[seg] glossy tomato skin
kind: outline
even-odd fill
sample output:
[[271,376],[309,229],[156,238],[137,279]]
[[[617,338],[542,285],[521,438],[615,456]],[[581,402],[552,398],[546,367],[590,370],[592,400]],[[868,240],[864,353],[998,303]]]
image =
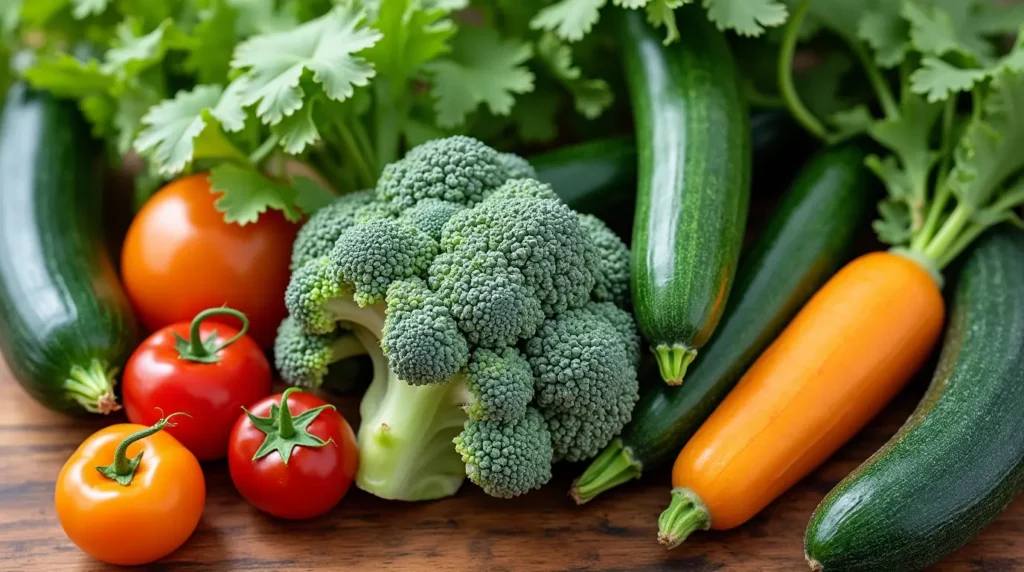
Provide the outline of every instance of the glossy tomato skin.
[[271,348],[278,324],[286,315],[283,297],[288,280],[291,249],[299,225],[287,221],[279,211],[269,210],[261,215],[257,222],[242,226],[223,222],[223,214],[215,209],[214,203],[218,196],[211,193],[206,174],[197,174],[174,181],[157,192],[143,207],[132,222],[123,245],[121,263],[124,285],[140,320],[149,331],[187,320],[206,308],[227,305],[246,314],[251,322],[250,334],[262,348]]
[[[219,360],[215,363],[205,363],[181,359],[175,347],[175,333],[188,340],[190,323],[179,323],[157,331],[144,341],[126,363],[123,378],[123,404],[130,422],[151,426],[168,412],[183,412],[190,415],[177,417],[174,426],[168,426],[163,431],[175,437],[202,461],[214,460],[226,457],[230,432],[243,409],[271,393],[272,369],[263,351],[250,337],[243,336],[217,353]],[[216,332],[218,346],[237,335],[238,329],[204,320],[200,326],[201,337],[205,341]]]
[[95,467],[110,464],[119,443],[127,436],[146,427],[128,423],[113,425],[100,430],[81,444],[62,469],[57,480],[55,506],[59,521],[69,538],[82,550],[98,560],[117,565],[138,565],[152,562],[173,552],[189,538],[199,522],[205,501],[205,481],[198,460],[173,437],[162,431],[132,444],[126,449],[129,459],[143,451],[142,459],[130,485],[123,486],[99,473]]
[[[254,462],[253,457],[267,436],[254,426],[246,414],[239,418],[232,431],[228,456],[230,475],[235,486],[242,496],[255,507],[276,517],[286,519],[306,519],[325,514],[342,499],[352,484],[358,465],[358,454],[354,434],[349,424],[336,410],[330,408],[322,411],[308,427],[309,433],[330,442],[321,447],[295,446],[286,466],[276,450]],[[289,396],[288,403],[293,416],[326,404],[323,400],[307,393],[296,393]],[[251,408],[250,412],[259,417],[269,416],[272,405],[281,401],[279,394],[264,399]]]

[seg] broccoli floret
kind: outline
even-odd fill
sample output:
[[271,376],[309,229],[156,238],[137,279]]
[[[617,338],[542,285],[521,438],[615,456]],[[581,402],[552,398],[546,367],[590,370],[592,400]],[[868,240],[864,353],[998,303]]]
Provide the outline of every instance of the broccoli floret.
[[507,178],[512,179],[520,178],[535,179],[537,176],[537,172],[527,160],[513,153],[499,153],[499,162],[505,171]]
[[509,263],[523,274],[526,284],[540,301],[546,315],[551,316],[569,308],[580,307],[588,301],[594,285],[594,278],[591,269],[594,259],[594,245],[583,229],[575,212],[559,201],[530,198],[510,198],[504,200],[488,201],[454,215],[443,229],[441,247],[443,252],[453,254],[455,259],[469,260],[479,252],[500,252]]
[[638,385],[635,366],[623,342],[623,336],[609,321],[588,307],[562,313],[542,325],[536,336],[526,343],[526,354],[534,372],[536,387],[536,402],[550,427],[555,460],[581,461],[597,454],[630,419],[632,409],[638,398]]
[[511,179],[506,182],[494,192],[487,197],[486,201],[495,201],[513,198],[532,198],[539,199],[560,200],[550,185],[531,179],[521,179]]
[[519,339],[532,336],[544,318],[541,302],[526,284],[525,278],[517,268],[511,266],[500,252],[481,252],[468,259],[455,255],[442,255],[436,258],[430,270],[431,283],[443,301],[447,304],[467,339],[475,345],[486,347],[502,347],[515,344]]
[[293,244],[291,267],[293,271],[308,262],[328,253],[340,235],[357,222],[356,213],[361,207],[375,203],[375,190],[366,190],[340,196],[330,204],[315,212],[300,229]]
[[442,228],[454,214],[466,208],[459,204],[445,201],[438,199],[431,198],[420,201],[413,206],[402,212],[398,220],[415,227],[430,236],[436,241],[440,241]]
[[354,300],[361,306],[382,302],[389,286],[394,281],[424,275],[437,253],[437,243],[427,235],[414,227],[388,219],[379,219],[352,226],[340,236],[330,254],[331,262],[338,270],[338,276],[341,281],[354,287]]
[[462,432],[454,441],[456,449],[465,464],[465,470],[468,477],[488,494],[500,498],[511,498],[541,487],[550,480],[553,455],[550,432],[541,414],[533,408],[528,408],[523,417],[512,423],[470,419]]
[[292,385],[310,388],[319,388],[328,372],[330,366],[347,358],[366,354],[367,350],[353,333],[340,329],[328,335],[308,334],[292,317],[288,317],[279,326],[274,347],[275,365],[282,379]]
[[456,136],[424,143],[410,150],[403,159],[385,166],[377,186],[380,199],[394,203],[401,208],[407,208],[424,199],[435,198],[471,206],[481,201],[485,195],[497,188],[509,177],[506,171],[507,160],[503,161],[499,153],[476,139],[465,136]]
[[425,143],[385,169],[374,199],[363,193],[332,206],[341,214],[337,220],[322,214],[303,231],[305,244],[284,298],[290,315],[278,332],[277,363],[286,382],[316,387],[357,339],[373,363],[374,376],[360,403],[358,487],[387,499],[424,500],[453,495],[467,476],[491,495],[507,498],[525,493],[549,481],[555,460],[582,460],[600,451],[629,418],[637,396],[636,364],[640,346],[631,315],[612,304],[628,302],[628,252],[598,220],[580,216],[561,202],[550,187],[532,179],[528,163],[464,136]]
[[516,348],[508,347],[498,351],[481,348],[474,351],[468,366],[466,383],[473,400],[465,407],[470,419],[497,421],[513,421],[525,415],[527,407],[534,397],[534,386],[533,375],[530,365]]
[[590,236],[596,248],[596,262],[594,266],[595,285],[591,295],[594,300],[600,302],[611,302],[625,309],[630,308],[630,251],[623,241],[598,218],[588,214],[579,215],[582,227]]
[[387,291],[387,309],[382,341],[382,347],[394,372],[404,381],[414,385],[445,382],[465,366],[469,355],[468,345],[448,309],[422,280],[414,278],[409,280],[394,282]]

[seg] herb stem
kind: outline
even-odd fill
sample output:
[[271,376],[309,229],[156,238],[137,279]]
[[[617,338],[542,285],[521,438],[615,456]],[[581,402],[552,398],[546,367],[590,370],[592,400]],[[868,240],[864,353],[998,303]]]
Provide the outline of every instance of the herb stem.
[[347,158],[354,167],[358,175],[357,180],[357,184],[364,188],[370,188],[375,184],[376,179],[352,133],[344,121],[337,121],[335,126],[347,153]]
[[792,67],[800,28],[806,16],[812,0],[802,0],[786,25],[777,67],[777,77],[782,96],[790,112],[799,123],[813,135],[825,141],[830,140],[830,134],[825,126],[803,103],[795,87]]
[[254,165],[259,166],[275,149],[280,142],[280,138],[277,134],[273,134],[263,142],[249,157],[249,161]]
[[944,266],[943,261],[947,263],[952,260],[951,254],[955,245],[962,250],[966,245],[960,239],[964,229],[971,220],[971,209],[961,202],[953,211],[943,224],[932,240],[931,239],[921,253],[936,262],[940,271]]
[[357,143],[361,148],[364,155],[370,164],[371,170],[375,176],[379,173],[383,164],[378,162],[377,154],[370,140],[370,138],[361,120],[355,118],[352,122],[352,132],[354,135]]
[[886,118],[891,119],[898,118],[900,114],[899,107],[896,101],[892,90],[885,78],[863,45],[854,39],[847,39],[848,44],[860,62],[878,98]]
[[376,155],[380,165],[382,166],[397,160],[400,142],[399,134],[400,130],[397,120],[398,115],[396,111],[392,95],[392,90],[388,80],[382,78],[374,83],[376,94],[374,113],[376,144]]

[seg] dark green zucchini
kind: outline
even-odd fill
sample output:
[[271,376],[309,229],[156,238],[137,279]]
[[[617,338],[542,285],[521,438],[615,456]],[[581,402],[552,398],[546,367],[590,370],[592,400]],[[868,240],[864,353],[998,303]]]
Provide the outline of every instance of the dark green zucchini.
[[632,294],[639,328],[655,352],[661,374],[667,383],[679,385],[690,362],[715,331],[730,294],[744,235],[751,184],[751,142],[750,123],[738,71],[723,34],[705,18],[700,5],[679,9],[680,41],[663,46],[663,32],[654,29],[637,10],[622,10],[617,14],[620,43],[624,59],[625,75],[634,115],[638,155],[637,201],[632,244]]
[[865,153],[854,146],[824,149],[805,166],[781,201],[776,213],[750,251],[743,256],[735,285],[720,327],[695,362],[684,386],[674,388],[661,383],[648,384],[634,410],[631,421],[573,485],[571,495],[581,504],[601,493],[670,462],[758,356],[765,349],[815,291],[852,257],[858,231],[866,228],[876,199],[872,178],[863,166]]
[[1024,284],[1024,233],[1008,227],[992,232],[976,246],[960,272],[938,368],[923,399],[898,434],[828,494],[812,516],[805,537],[806,558],[815,571],[908,571],[924,569],[967,542],[996,517],[1024,487]]
[[0,171],[5,179],[0,197],[0,351],[18,382],[38,401],[53,410],[104,413],[118,408],[114,392],[114,373],[137,342],[137,325],[102,238],[101,192],[93,166],[96,146],[90,139],[87,125],[72,104],[54,100],[49,94],[33,92],[18,83],[8,93],[0,122]]

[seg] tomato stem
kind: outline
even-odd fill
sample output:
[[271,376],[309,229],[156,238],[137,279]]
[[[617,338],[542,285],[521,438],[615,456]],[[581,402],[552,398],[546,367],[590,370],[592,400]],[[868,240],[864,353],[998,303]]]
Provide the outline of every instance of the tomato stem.
[[[196,315],[191,324],[189,341],[174,333],[177,340],[176,349],[178,350],[180,359],[205,363],[216,363],[220,361],[219,352],[234,343],[247,333],[249,326],[249,321],[245,314],[237,310],[226,307],[219,307],[205,310]],[[242,327],[236,335],[217,347],[214,343],[216,339],[216,331],[205,340],[202,339],[200,330],[203,320],[215,315],[228,315],[236,318],[241,321]]]
[[333,441],[330,439],[326,441],[310,433],[308,427],[324,409],[334,409],[334,406],[328,404],[305,411],[293,418],[288,405],[288,399],[290,395],[301,390],[295,387],[290,387],[282,395],[280,405],[273,405],[269,417],[259,417],[243,409],[253,426],[265,434],[266,438],[252,458],[255,461],[277,450],[283,464],[287,465],[293,450],[296,446],[321,447]]
[[128,486],[131,482],[143,456],[142,450],[133,458],[127,458],[127,448],[133,443],[150,436],[169,426],[176,426],[169,421],[174,417],[180,415],[190,416],[184,412],[177,412],[161,419],[153,425],[129,435],[121,441],[115,450],[113,463],[106,466],[96,466],[97,471],[124,486]]

